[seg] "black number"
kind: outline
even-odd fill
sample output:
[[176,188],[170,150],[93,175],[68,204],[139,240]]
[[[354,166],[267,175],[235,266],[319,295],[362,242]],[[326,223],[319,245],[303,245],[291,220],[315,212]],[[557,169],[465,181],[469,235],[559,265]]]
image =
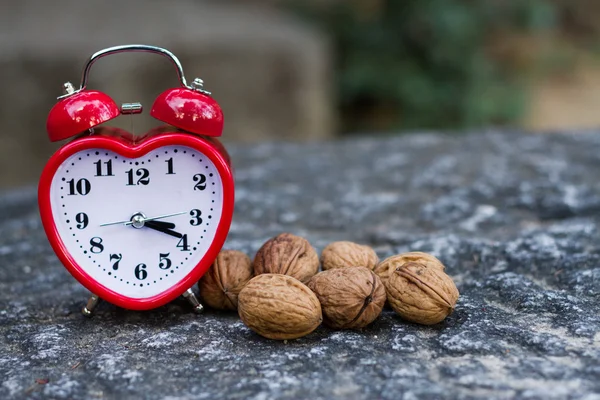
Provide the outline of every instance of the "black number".
[[91,246],[90,251],[95,254],[101,253],[104,249],[104,247],[102,244],[102,238],[98,237],[94,237],[90,240],[90,244]]
[[147,169],[143,168],[136,170],[136,175],[140,177],[137,183],[140,184],[144,185],[148,185],[150,181],[149,176],[149,172]]
[[112,260],[117,260],[113,263],[112,268],[114,270],[118,270],[119,265],[118,265],[119,263],[122,259],[122,254],[120,253],[118,254],[111,254],[110,257],[110,262],[114,261]]
[[180,240],[179,241],[176,247],[180,247],[181,249],[181,251],[188,251],[189,249],[188,241],[187,238],[187,234],[184,234]]
[[168,258],[167,257],[171,254],[169,253],[160,253],[159,255],[160,259],[159,268],[166,270],[170,268],[172,264],[171,260]]
[[146,265],[142,263],[137,265],[134,271],[135,277],[139,280],[143,280],[147,278],[148,274],[146,270],[145,271]]
[[133,176],[133,169],[131,169],[126,172],[128,175],[128,184],[126,185],[134,185]]
[[194,209],[190,211],[190,216],[192,216],[194,218],[190,220],[190,224],[193,226],[197,226],[201,224],[202,223],[201,212],[199,209]]
[[81,230],[86,228],[88,226],[89,220],[88,216],[85,213],[81,212],[77,214],[76,213],[75,219],[78,224],[77,223],[76,227]]
[[76,195],[77,193],[81,195],[86,195],[90,192],[91,188],[91,184],[90,183],[87,179],[84,178],[80,179],[77,182],[73,179],[66,182],[69,184],[69,195]]
[[194,190],[205,190],[206,186],[206,176],[203,174],[195,174],[193,178],[194,182],[199,182],[194,186]]
[[167,174],[175,174],[173,170],[173,158],[171,158],[167,160],[164,161],[166,162],[168,166],[168,170]]
[[[149,171],[145,168],[141,168],[136,170],[135,175],[139,177],[136,184],[139,185],[148,185],[150,181],[149,175]],[[126,172],[128,176],[128,184],[129,186],[134,185],[134,173],[133,169],[131,169],[127,171]]]
[[106,174],[103,174],[102,162],[103,161],[99,160],[93,164],[97,165],[96,166],[96,176],[100,177],[101,176],[114,176],[112,172],[112,160],[109,160],[103,163],[106,165]]

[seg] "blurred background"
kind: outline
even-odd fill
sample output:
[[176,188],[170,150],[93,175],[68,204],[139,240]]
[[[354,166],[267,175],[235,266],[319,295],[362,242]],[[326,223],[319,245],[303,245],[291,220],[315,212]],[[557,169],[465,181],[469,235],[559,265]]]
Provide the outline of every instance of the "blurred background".
[[[600,126],[600,2],[596,0],[273,0],[126,0],[81,1],[69,0],[0,0],[0,126],[0,189],[35,183],[48,157],[61,145],[48,142],[44,120],[66,81],[79,85],[81,70],[88,56],[104,47],[132,43],[152,44],[172,50],[182,61],[188,81],[200,76],[225,112],[224,142],[258,142],[268,140],[327,140],[354,135],[391,134],[429,130],[442,130],[457,134],[492,126],[536,132],[572,129],[592,129]],[[150,54],[121,54],[99,60],[92,68],[89,87],[109,93],[118,103],[140,101],[148,111],[157,95],[178,81],[170,61]],[[114,124],[140,133],[158,124],[146,115],[120,117]]]

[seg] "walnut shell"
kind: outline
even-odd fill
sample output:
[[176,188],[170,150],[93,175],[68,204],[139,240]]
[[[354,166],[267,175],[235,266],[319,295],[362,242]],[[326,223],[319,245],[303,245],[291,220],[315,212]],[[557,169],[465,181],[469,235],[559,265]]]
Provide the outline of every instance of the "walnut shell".
[[375,267],[374,271],[381,279],[383,283],[387,286],[387,282],[392,273],[399,267],[408,262],[415,262],[426,266],[444,271],[445,267],[439,259],[429,254],[421,252],[408,252],[389,257],[382,261]]
[[379,316],[386,301],[386,294],[384,286],[378,276],[365,267],[355,267],[353,268],[336,268],[321,272],[313,277],[308,284],[309,288],[315,292],[321,304],[325,324],[334,329],[359,329],[363,328],[372,322]]
[[239,293],[245,285],[253,276],[253,272],[250,258],[242,252],[233,250],[223,250],[218,255],[213,264],[200,280],[198,284],[200,296],[207,305],[213,308],[221,310],[237,310],[238,298]]
[[307,335],[316,329],[322,323],[322,313],[320,303],[312,291],[298,280],[290,276],[277,274],[261,274],[250,280],[239,294],[238,309],[239,315],[245,325],[257,333],[267,338],[280,340],[297,338]]
[[408,262],[397,268],[390,277],[386,286],[388,300],[391,306],[403,319],[420,324],[431,325],[440,322],[451,314],[459,297],[459,293],[452,279],[444,272],[438,268],[429,267],[415,262]]
[[361,266],[373,270],[377,264],[379,260],[377,255],[371,247],[347,241],[332,242],[324,248],[320,259],[323,270],[327,270],[337,268]]
[[319,261],[317,253],[307,240],[301,237],[288,233],[283,233],[265,242],[257,253],[254,260],[253,265],[255,275],[268,273],[289,275],[305,283],[314,275],[317,273],[319,266]]

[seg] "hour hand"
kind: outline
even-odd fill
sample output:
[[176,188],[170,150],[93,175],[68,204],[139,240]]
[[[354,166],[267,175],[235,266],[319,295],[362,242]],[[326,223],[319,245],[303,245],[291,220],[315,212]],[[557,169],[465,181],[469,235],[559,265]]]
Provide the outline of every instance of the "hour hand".
[[174,229],[176,225],[174,223],[161,221],[154,221],[150,220],[152,221],[146,221],[144,225],[146,226],[151,225],[152,225],[159,228],[170,229]]
[[[173,236],[177,238],[181,238],[184,236],[180,233],[175,231],[168,227],[169,226],[173,228],[175,227],[175,224],[156,221],[146,221],[144,225],[144,226],[157,231]],[[164,226],[166,225],[167,227]]]

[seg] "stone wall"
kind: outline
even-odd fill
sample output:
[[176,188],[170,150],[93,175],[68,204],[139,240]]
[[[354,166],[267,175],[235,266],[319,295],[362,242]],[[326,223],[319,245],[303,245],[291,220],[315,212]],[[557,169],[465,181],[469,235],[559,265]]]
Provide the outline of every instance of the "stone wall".
[[[329,138],[335,132],[332,107],[329,50],[324,35],[269,6],[238,2],[180,1],[109,0],[100,2],[26,0],[3,5],[0,15],[0,84],[3,91],[0,101],[0,122],[3,127],[0,136],[0,187],[13,186],[36,181],[47,158],[57,146],[49,143],[45,131],[46,115],[61,93],[62,83],[69,80],[78,86],[81,69],[88,56],[102,48],[120,44],[139,43],[159,45],[172,51],[181,59],[189,81],[198,75],[223,107],[226,119],[224,137],[225,141],[260,141],[264,139],[306,140]],[[140,100],[148,111],[156,95],[168,87],[177,85],[176,75],[168,60],[146,54],[115,55],[97,62],[92,70],[89,87],[106,92],[119,103]],[[146,114],[141,116],[123,118],[116,125],[141,133],[157,123]]]

